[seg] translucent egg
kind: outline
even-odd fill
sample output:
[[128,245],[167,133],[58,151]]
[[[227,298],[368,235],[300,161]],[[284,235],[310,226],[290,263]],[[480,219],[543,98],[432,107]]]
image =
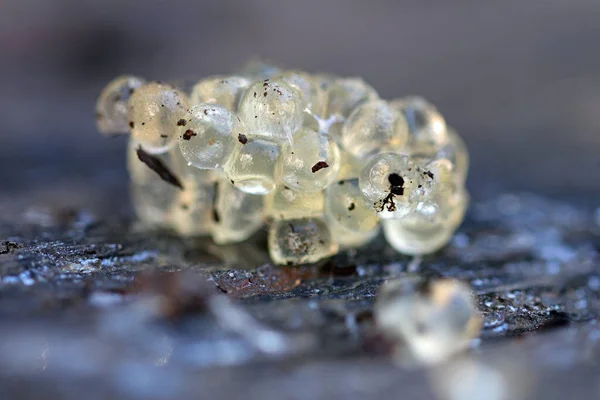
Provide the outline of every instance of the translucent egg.
[[195,84],[190,95],[190,103],[194,105],[202,103],[218,104],[234,112],[237,112],[239,102],[244,92],[251,84],[250,80],[241,76],[215,76],[201,80]]
[[96,118],[97,128],[101,133],[109,135],[128,133],[130,128],[128,117],[128,111],[127,104],[133,92],[139,87],[145,83],[144,79],[132,76],[120,76],[109,83],[102,91],[96,103]]
[[430,281],[407,279],[390,280],[382,286],[378,294],[374,309],[375,322],[382,333],[391,340],[403,343],[417,360],[427,364],[437,363],[445,360],[450,356],[466,349],[471,341],[478,336],[481,328],[481,320],[470,288],[464,284],[450,279],[442,279]]
[[282,80],[301,93],[304,107],[310,110],[311,113],[319,117],[324,115],[327,100],[325,91],[320,86],[318,81],[305,72],[296,70],[289,70],[282,73],[278,78]]
[[404,116],[407,122],[409,135],[407,145],[411,152],[425,152],[430,153],[440,149],[448,140],[446,125],[445,121],[442,115],[438,112],[436,108],[421,97],[407,97],[395,100],[389,103],[391,107],[400,111]]
[[327,86],[327,94],[328,98],[327,109],[327,115],[337,115],[343,117],[348,117],[356,107],[365,102],[373,101],[379,98],[375,89],[359,78],[338,78],[332,80]]
[[214,224],[212,235],[214,241],[218,244],[223,244],[240,242],[249,238],[260,229],[263,224],[263,197],[246,193],[239,190],[226,180],[220,180],[218,183],[216,199],[213,212],[213,220]]
[[239,110],[239,116],[248,128],[248,134],[253,137],[259,136],[272,140],[283,142],[290,142],[292,136],[301,126],[304,118],[302,97],[301,93],[280,79],[268,79],[254,83],[248,88],[240,101]]
[[323,215],[324,203],[324,197],[323,192],[313,192],[295,191],[285,186],[280,185],[265,197],[265,212],[267,217],[274,219],[289,219],[311,217],[320,217]]
[[468,204],[468,193],[460,192],[456,197],[447,200],[447,204],[443,206],[435,203],[424,203],[429,206],[420,206],[414,212],[400,220],[392,219],[382,221],[384,234],[387,241],[395,250],[403,254],[412,255],[420,255],[433,253],[439,250],[447,244],[462,221]]
[[245,127],[231,111],[217,104],[202,103],[194,106],[177,122],[179,134],[179,144],[181,152],[190,165],[202,169],[217,169],[223,167],[240,135],[244,136],[246,132]]
[[341,142],[345,150],[360,159],[364,159],[376,153],[384,151],[402,151],[406,143],[408,136],[408,128],[405,120],[401,113],[389,106],[388,103],[382,100],[375,100],[363,104],[356,108],[349,117],[343,127]]
[[[430,215],[432,221],[447,213],[440,211],[446,207],[453,206],[453,201],[462,191],[462,186],[458,184],[453,164],[449,160],[442,158],[427,162],[423,168],[428,172],[423,181],[422,199],[417,208],[425,214]],[[429,208],[429,212],[423,211]]]
[[236,141],[231,155],[225,166],[225,172],[229,180],[240,190],[249,194],[264,195],[268,193],[274,189],[278,181],[281,174],[281,169],[280,146],[276,143],[265,140],[250,138],[243,138],[243,140]]
[[383,219],[396,218],[402,218],[411,213],[422,199],[424,180],[430,179],[426,171],[409,157],[401,154],[391,153],[381,153],[373,157],[362,170],[359,180],[359,186],[367,203]]
[[469,166],[469,155],[467,147],[463,140],[453,129],[449,128],[447,133],[448,137],[448,142],[435,154],[435,158],[441,159],[442,158],[448,159],[452,162],[455,176],[459,185],[464,185],[467,177]]
[[281,220],[277,220],[272,223],[269,229],[269,234],[268,241],[269,253],[274,263],[283,265],[288,264],[302,264],[313,263],[333,255],[338,252],[338,245],[333,240],[328,226],[323,219],[317,218],[302,218],[304,219]]
[[184,115],[188,108],[188,103],[184,94],[171,86],[155,82],[150,82],[136,89],[131,96],[128,103],[128,116],[131,133],[134,139],[141,144],[147,152],[156,154],[166,152],[176,141],[177,121]]
[[186,237],[210,235],[212,229],[213,221],[214,184],[209,182],[199,180],[195,177],[189,177],[183,180],[184,190],[178,192],[170,208],[169,212],[170,226],[180,235]]
[[379,218],[370,205],[366,205],[358,183],[358,179],[353,179],[349,180],[341,180],[327,187],[325,194],[325,214],[328,221],[335,221],[336,224],[356,233],[370,233],[377,229]]
[[283,184],[295,190],[311,192],[318,191],[323,189],[336,179],[340,166],[340,151],[338,145],[327,136],[308,129],[303,128],[295,135],[293,144],[285,144],[283,149],[282,160],[282,173],[281,180]]
[[378,224],[376,228],[369,232],[358,232],[347,229],[340,225],[336,221],[327,219],[328,221],[334,241],[338,243],[340,249],[347,249],[360,247],[364,246],[373,240],[380,233],[380,228]]
[[344,180],[358,178],[362,170],[366,164],[366,162],[355,157],[347,151],[340,151],[341,156],[340,160],[340,169],[338,173],[337,180]]
[[318,75],[315,78],[325,92],[327,97],[327,103],[323,120],[329,122],[326,124],[320,123],[327,127],[327,132],[332,139],[341,145],[343,127],[344,122],[353,111],[360,105],[366,102],[377,100],[379,97],[376,91],[369,85],[359,78],[337,78],[333,76],[323,75]]

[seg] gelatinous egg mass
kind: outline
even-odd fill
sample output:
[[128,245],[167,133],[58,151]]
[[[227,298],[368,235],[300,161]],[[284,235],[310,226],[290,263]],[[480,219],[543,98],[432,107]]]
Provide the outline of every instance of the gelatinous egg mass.
[[[468,149],[460,136],[450,128],[436,107],[420,97],[403,97],[390,101],[380,98],[376,90],[362,79],[310,73],[296,69],[287,70],[262,62],[252,62],[236,74],[212,76],[195,81],[188,95],[171,85],[131,76],[121,76],[109,83],[99,96],[96,107],[98,130],[106,135],[131,132],[128,156],[132,203],[138,217],[147,227],[168,229],[181,236],[211,236],[217,244],[235,243],[248,239],[267,224],[269,254],[276,264],[314,263],[343,250],[366,245],[381,232],[391,247],[400,253],[417,256],[436,252],[447,244],[463,220],[469,201],[465,186],[469,165]],[[417,355],[437,348],[442,354],[446,344],[434,334],[422,340],[407,339]],[[412,295],[409,301],[422,307],[427,318],[438,303],[420,295]],[[441,327],[451,323],[441,318]]]

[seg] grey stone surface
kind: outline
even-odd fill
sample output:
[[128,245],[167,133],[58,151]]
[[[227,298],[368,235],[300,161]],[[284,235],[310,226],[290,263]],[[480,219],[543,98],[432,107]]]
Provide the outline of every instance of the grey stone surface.
[[[0,389],[4,397],[87,398],[282,398],[398,398],[435,398],[435,382],[427,369],[394,365],[387,346],[380,340],[371,315],[374,298],[381,283],[387,279],[415,275],[406,271],[411,259],[396,253],[379,238],[365,248],[343,253],[317,266],[277,267],[269,263],[263,236],[239,245],[219,247],[206,240],[182,240],[164,232],[145,232],[129,215],[126,195],[94,193],[92,182],[69,182],[67,178],[51,185],[58,198],[69,199],[69,206],[54,201],[43,185],[3,200],[0,208],[7,211],[0,220]],[[600,329],[596,323],[600,306],[600,270],[598,262],[599,227],[591,209],[527,194],[505,194],[472,204],[467,220],[446,249],[422,260],[417,274],[454,277],[468,282],[475,290],[485,322],[480,341],[469,354],[487,363],[505,359],[512,368],[521,368],[531,385],[524,398],[596,398],[599,392]]]

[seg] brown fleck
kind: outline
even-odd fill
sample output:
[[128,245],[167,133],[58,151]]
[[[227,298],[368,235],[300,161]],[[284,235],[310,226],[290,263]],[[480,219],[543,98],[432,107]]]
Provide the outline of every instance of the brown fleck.
[[161,134],[160,137],[163,138],[168,138],[168,135],[164,134]]
[[267,92],[264,92],[263,96],[266,97],[267,96]]
[[353,202],[349,205],[348,210],[351,211],[355,209],[355,203]]
[[129,126],[132,130],[133,129],[135,125],[134,122],[135,121],[131,121],[129,122]]
[[428,171],[425,172],[425,173],[430,179],[434,179],[434,174],[432,172]]
[[247,144],[248,140],[246,136],[247,135],[241,134],[239,134],[238,137],[238,141],[242,144]]
[[186,126],[187,122],[185,119],[180,119],[179,121],[178,119],[177,126]]
[[320,170],[324,168],[328,168],[330,166],[324,161],[319,161],[311,168],[312,173],[315,173]]
[[220,222],[220,215],[217,209],[218,191],[219,182],[215,182],[214,185],[214,190],[213,188],[215,195],[213,196],[212,209],[212,214],[213,220],[216,224]]
[[257,93],[255,91],[253,94],[254,99],[255,98],[257,97]]
[[187,130],[186,130],[182,137],[184,140],[188,140],[189,141],[193,136],[197,136],[197,134],[193,131],[189,129]]
[[206,115],[208,115],[208,111],[206,108],[204,111],[205,116]]
[[166,182],[183,190],[183,186],[180,181],[169,169],[160,159],[144,151],[140,145],[137,150],[138,159],[159,175],[160,178]]

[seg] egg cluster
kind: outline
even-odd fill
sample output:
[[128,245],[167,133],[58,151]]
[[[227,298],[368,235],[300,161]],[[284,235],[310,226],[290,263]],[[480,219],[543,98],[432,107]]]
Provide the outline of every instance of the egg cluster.
[[238,75],[210,77],[199,81],[188,91],[160,82],[149,82],[133,76],[122,76],[109,83],[98,99],[96,112],[98,129],[106,135],[130,133],[128,160],[133,204],[139,218],[148,225],[169,228],[184,236],[209,235],[219,244],[239,242],[249,238],[267,222],[269,229],[269,250],[272,260],[279,264],[311,263],[335,254],[339,249],[364,245],[378,235],[381,224],[387,241],[399,252],[414,255],[434,252],[446,244],[462,220],[468,201],[464,186],[468,167],[468,152],[462,140],[446,123],[435,107],[419,97],[408,97],[390,101],[382,100],[372,87],[359,78],[343,78],[294,70],[283,70],[262,64],[250,66]]

